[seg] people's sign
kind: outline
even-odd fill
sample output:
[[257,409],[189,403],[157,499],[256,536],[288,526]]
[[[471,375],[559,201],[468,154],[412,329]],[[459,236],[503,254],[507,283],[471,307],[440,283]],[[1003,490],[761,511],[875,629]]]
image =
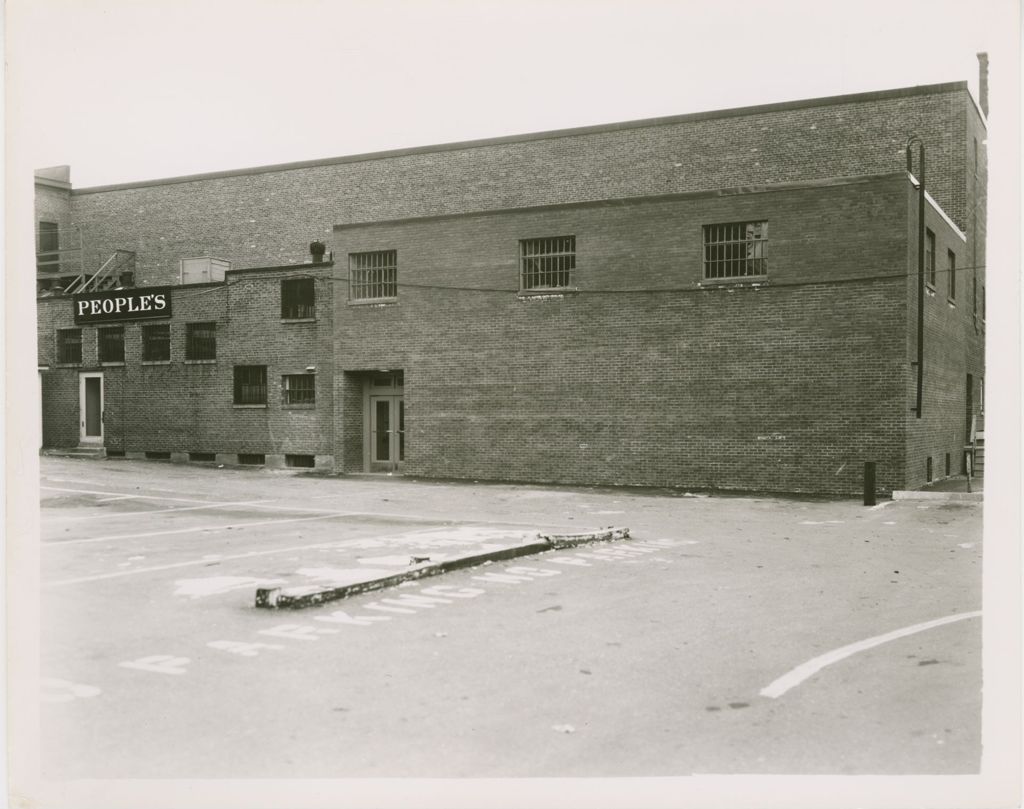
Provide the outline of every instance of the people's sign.
[[171,314],[171,287],[128,289],[76,294],[73,298],[75,324],[81,324],[161,318],[169,318]]

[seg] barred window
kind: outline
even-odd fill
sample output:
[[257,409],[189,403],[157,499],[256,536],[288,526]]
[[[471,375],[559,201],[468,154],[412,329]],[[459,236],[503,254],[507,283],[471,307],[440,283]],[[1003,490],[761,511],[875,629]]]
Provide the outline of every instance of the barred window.
[[98,343],[98,358],[100,363],[124,363],[124,327],[108,327],[97,329]]
[[934,288],[936,284],[936,244],[935,235],[930,229],[926,229],[925,250],[925,269],[927,282]]
[[561,236],[524,240],[520,240],[520,290],[543,290],[572,288],[575,281],[576,252],[575,247],[575,236]]
[[142,326],[142,361],[170,361],[170,328],[169,324],[158,324]]
[[186,323],[186,360],[216,360],[216,322],[211,322]]
[[704,279],[709,280],[759,277],[767,275],[767,265],[766,250],[768,238],[768,221],[704,225],[703,231],[704,257]]
[[315,375],[310,373],[282,376],[282,404],[287,405],[315,405]]
[[64,364],[81,364],[82,360],[82,330],[77,328],[72,329],[60,329],[57,333],[57,348],[58,362]]
[[350,287],[352,300],[392,299],[397,297],[397,250],[392,250],[350,254]]
[[267,366],[234,366],[234,405],[267,405]]
[[281,280],[281,319],[310,319],[315,318],[315,287],[313,278],[296,278]]

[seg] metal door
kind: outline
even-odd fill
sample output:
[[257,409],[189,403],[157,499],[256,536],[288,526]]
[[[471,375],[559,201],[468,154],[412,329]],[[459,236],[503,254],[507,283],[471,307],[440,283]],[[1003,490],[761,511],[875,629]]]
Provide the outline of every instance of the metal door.
[[87,445],[103,445],[104,440],[103,429],[104,425],[103,378],[103,373],[81,373],[80,378],[80,444]]
[[370,413],[370,471],[401,471],[404,460],[405,448],[404,411],[404,396],[379,396],[371,395],[369,399]]

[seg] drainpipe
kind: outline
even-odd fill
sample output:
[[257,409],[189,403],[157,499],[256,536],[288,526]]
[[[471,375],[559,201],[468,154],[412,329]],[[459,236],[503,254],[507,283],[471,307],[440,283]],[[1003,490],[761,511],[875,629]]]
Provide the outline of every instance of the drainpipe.
[[917,377],[915,415],[919,420],[922,416],[923,382],[924,338],[925,261],[925,151],[924,144],[918,136],[912,135],[906,145],[907,172],[912,175],[912,144],[916,141],[919,148],[919,165],[920,171],[917,184],[919,204],[918,217],[918,295],[917,328]]

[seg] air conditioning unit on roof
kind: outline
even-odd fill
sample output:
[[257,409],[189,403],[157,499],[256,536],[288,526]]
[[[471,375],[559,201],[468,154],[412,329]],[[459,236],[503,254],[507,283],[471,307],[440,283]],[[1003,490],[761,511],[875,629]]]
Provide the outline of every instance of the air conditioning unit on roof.
[[225,272],[231,268],[231,263],[225,260],[208,256],[189,258],[180,260],[179,284],[192,284],[216,282],[224,282]]

